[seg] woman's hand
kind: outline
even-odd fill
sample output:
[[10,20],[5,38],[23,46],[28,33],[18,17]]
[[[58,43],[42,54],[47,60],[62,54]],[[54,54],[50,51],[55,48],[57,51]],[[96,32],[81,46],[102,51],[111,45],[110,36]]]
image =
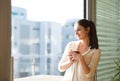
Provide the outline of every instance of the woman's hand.
[[76,61],[74,60],[79,61],[82,56],[81,55],[79,51],[72,51],[72,50],[68,53],[70,54],[73,61]]
[[71,50],[68,54],[68,56],[69,62],[73,63],[74,60],[72,55]]

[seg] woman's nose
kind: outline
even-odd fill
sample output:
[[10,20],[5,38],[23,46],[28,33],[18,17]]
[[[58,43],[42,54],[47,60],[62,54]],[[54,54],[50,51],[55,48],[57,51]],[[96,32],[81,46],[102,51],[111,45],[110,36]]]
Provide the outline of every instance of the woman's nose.
[[75,34],[78,34],[78,31],[75,31]]

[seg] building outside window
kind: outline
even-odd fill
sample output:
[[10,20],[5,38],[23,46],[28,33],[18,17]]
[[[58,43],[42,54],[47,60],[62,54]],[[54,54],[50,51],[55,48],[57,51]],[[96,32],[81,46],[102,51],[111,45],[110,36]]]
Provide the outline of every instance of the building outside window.
[[[12,9],[11,15],[12,21],[12,42],[11,40],[12,46],[12,53],[11,53],[14,58],[14,78],[19,78],[37,75],[63,75],[63,73],[60,73],[58,70],[57,66],[59,61],[62,56],[64,49],[67,43],[71,41],[76,40],[74,33],[73,27],[76,20],[81,18],[82,20],[84,12],[83,4],[83,0],[56,0],[46,1],[50,4],[46,4],[49,6],[44,6],[46,0],[35,0],[37,1],[31,0],[32,1],[27,0],[23,2],[25,3],[20,3],[23,1],[19,0],[12,0],[12,5],[11,3]],[[35,5],[31,7],[31,5],[33,5],[33,3],[37,5]],[[18,15],[15,15],[15,13],[18,13]],[[29,4],[28,3],[27,1],[29,1]]]

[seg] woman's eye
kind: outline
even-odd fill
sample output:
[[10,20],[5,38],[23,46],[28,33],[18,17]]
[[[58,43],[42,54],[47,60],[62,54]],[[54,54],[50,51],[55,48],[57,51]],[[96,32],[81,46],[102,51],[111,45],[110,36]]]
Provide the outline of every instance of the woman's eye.
[[80,31],[80,29],[77,29],[77,31]]

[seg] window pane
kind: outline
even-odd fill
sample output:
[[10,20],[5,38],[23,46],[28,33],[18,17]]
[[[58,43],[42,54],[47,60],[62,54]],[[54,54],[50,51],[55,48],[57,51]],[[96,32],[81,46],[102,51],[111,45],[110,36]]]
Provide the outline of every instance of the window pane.
[[73,28],[75,21],[79,19],[83,18],[83,8],[83,0],[12,0],[12,4],[11,2],[12,8],[11,16],[12,18],[12,38],[11,36],[12,42],[12,55],[14,58],[14,78],[19,78],[31,76],[36,75],[63,75],[64,73],[59,72],[57,66],[61,58],[65,47],[67,43],[71,41],[76,40]]

